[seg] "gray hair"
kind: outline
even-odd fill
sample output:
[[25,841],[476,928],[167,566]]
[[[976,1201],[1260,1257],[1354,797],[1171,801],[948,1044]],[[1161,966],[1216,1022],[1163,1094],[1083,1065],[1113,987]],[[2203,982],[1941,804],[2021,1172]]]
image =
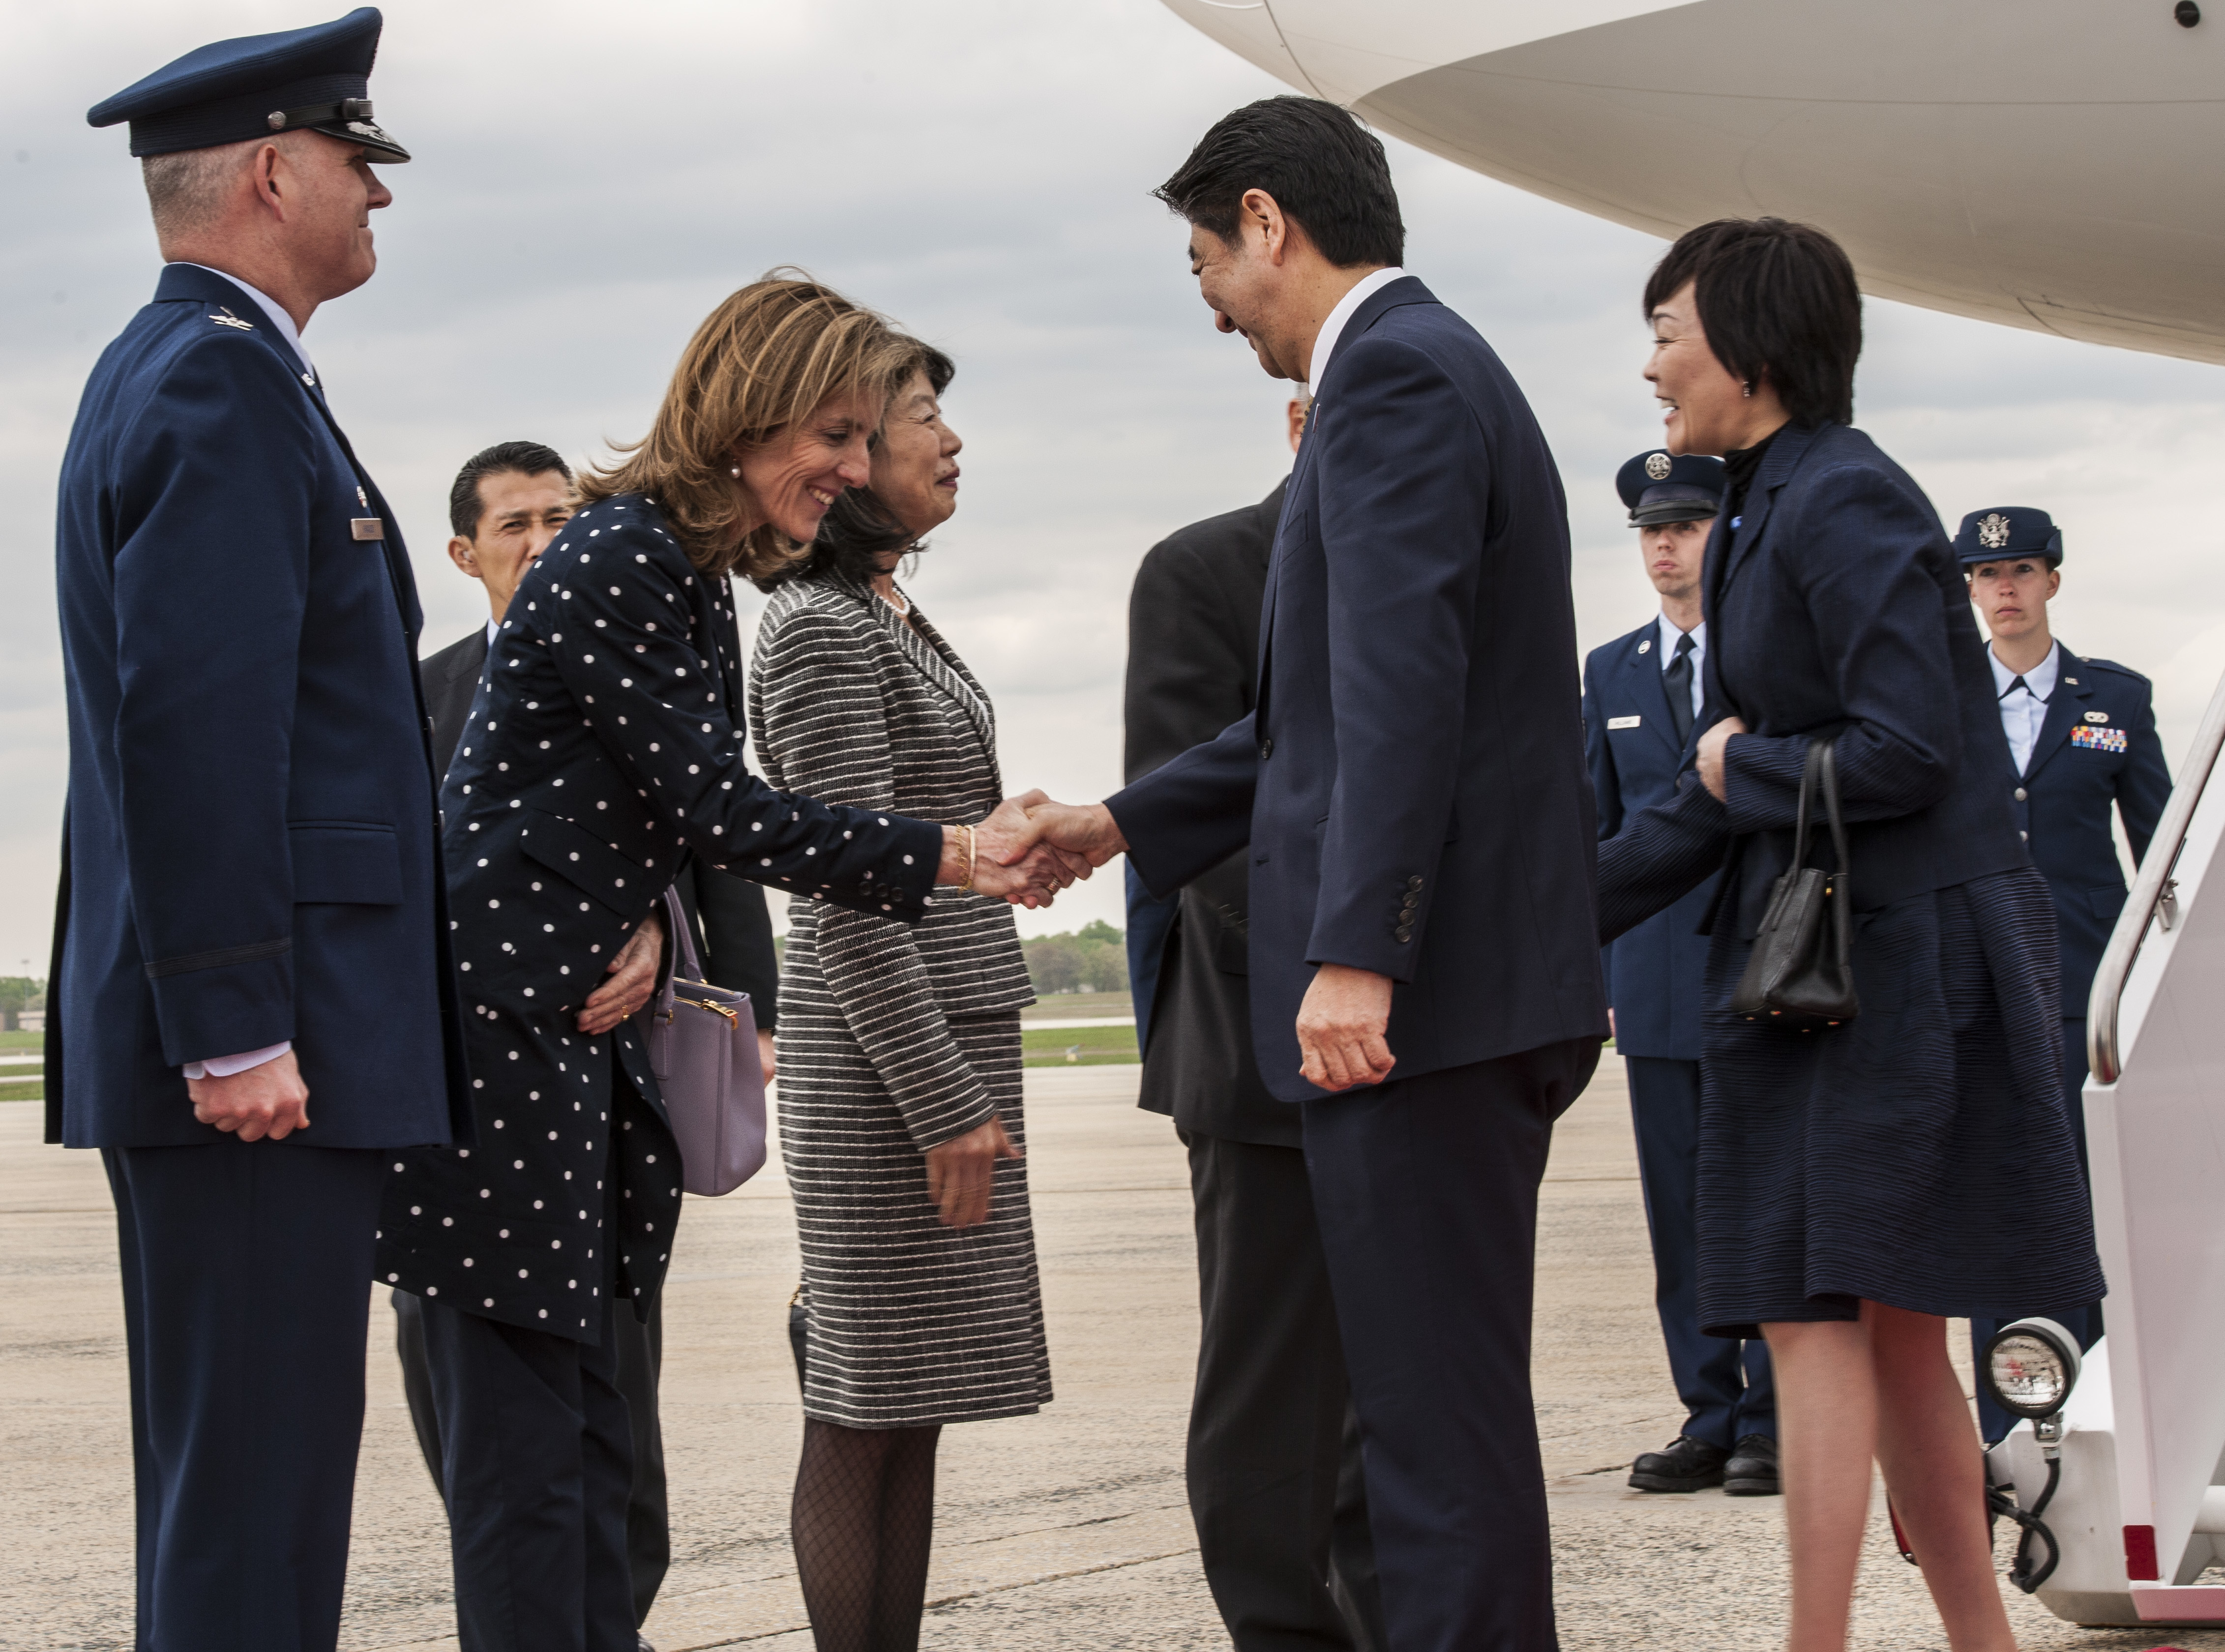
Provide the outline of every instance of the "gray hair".
[[287,132],[232,143],[143,157],[141,168],[159,239],[193,234],[209,226],[219,212],[233,179],[248,157],[267,142],[284,149],[301,135]]

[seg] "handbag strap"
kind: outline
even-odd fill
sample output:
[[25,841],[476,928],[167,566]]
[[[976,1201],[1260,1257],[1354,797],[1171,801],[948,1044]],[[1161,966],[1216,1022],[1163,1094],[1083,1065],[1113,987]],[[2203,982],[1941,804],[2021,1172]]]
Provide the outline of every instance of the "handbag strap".
[[1835,856],[1837,873],[1843,877],[1851,872],[1847,838],[1835,769],[1835,741],[1818,744],[1822,749],[1819,778],[1819,787],[1827,813]]
[[666,955],[668,961],[654,997],[655,1013],[659,1020],[669,1022],[675,1012],[675,983],[681,978],[699,981],[702,979],[701,967],[683,902],[678,895],[675,884],[668,886],[662,896],[665,924],[672,943]]
[[1829,742],[1819,738],[1810,740],[1806,750],[1796,814],[1796,836],[1791,865],[1796,870],[1806,867],[1812,800],[1817,793],[1821,768],[1828,759]]

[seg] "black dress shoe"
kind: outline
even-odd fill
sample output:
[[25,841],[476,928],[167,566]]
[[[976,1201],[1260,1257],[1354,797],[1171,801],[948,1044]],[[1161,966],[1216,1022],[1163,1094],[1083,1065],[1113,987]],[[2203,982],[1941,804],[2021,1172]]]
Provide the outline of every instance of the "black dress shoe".
[[656,1652],[655,1649],[647,1640],[645,1636],[637,1634],[637,1652]]
[[1727,1496],[1766,1496],[1780,1494],[1781,1491],[1776,1440],[1769,1435],[1751,1434],[1740,1438],[1723,1469],[1722,1482]]
[[1723,1484],[1728,1453],[1722,1448],[1682,1434],[1661,1452],[1644,1453],[1636,1459],[1628,1482],[1632,1488],[1648,1491],[1689,1492]]

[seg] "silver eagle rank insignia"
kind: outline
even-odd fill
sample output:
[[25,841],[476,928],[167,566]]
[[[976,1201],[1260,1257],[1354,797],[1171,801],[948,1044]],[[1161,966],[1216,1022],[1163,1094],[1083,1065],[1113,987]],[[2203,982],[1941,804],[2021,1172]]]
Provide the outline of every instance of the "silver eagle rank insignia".
[[1670,476],[1674,464],[1667,453],[1657,452],[1649,455],[1645,461],[1645,471],[1649,478],[1658,482],[1666,479]]
[[1977,526],[1977,535],[1981,547],[1990,549],[2000,549],[2007,546],[2011,534],[2011,525],[2007,518],[1998,512],[1993,512],[1981,519]]
[[231,312],[228,307],[219,306],[219,313],[209,315],[208,319],[217,325],[245,331],[256,331],[254,324],[238,317]]

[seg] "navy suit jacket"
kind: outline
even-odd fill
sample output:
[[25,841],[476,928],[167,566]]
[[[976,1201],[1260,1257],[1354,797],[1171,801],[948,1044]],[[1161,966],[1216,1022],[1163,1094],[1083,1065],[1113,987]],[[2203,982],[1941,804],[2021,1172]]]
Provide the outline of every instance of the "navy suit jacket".
[[[1631,813],[1673,799],[1677,776],[1689,759],[1692,740],[1678,741],[1664,681],[1658,619],[1591,652],[1585,664],[1583,700],[1586,748],[1601,840],[1613,837]],[[1608,944],[1603,956],[1608,1002],[1615,1012],[1615,1048],[1624,1055],[1697,1061],[1702,1054],[1700,1014],[1708,940],[1702,930],[1716,885],[1711,877],[1660,913]]]
[[2075,655],[2066,648],[2060,649],[2057,684],[2024,775],[2014,774],[2013,756],[2007,766],[2016,824],[2027,836],[2029,851],[2053,891],[2062,959],[2063,1014],[2069,1020],[2086,1017],[2094,973],[2128,894],[2111,829],[2111,806],[2120,810],[2136,865],[2144,856],[2171,791],[2171,779],[2156,731],[2149,680],[2113,661]]
[[1964,581],[1936,513],[1917,484],[1860,430],[1829,424],[1781,429],[1769,447],[1738,519],[1719,518],[1706,552],[1702,605],[1708,628],[1702,727],[1736,713],[1750,728],[1725,747],[1728,804],[1717,801],[1687,769],[1674,801],[1639,812],[1601,852],[1601,940],[1621,934],[1728,864],[1709,925],[1734,922],[1742,939],[1756,934],[1775,878],[1788,866],[1805,750],[1811,737],[1836,736],[1839,784],[1849,828],[1850,894],[1857,909],[1868,909],[2030,863],[2001,781],[2010,756]]
[[[290,347],[237,285],[209,270],[174,263],[163,270],[155,296],[103,354],[86,389],[61,470],[56,564],[72,754],[48,1067],[49,1138],[83,1147],[182,1145],[224,1139],[193,1119],[180,1065],[291,1041],[311,1096],[312,1126],[288,1141],[337,1149],[444,1142],[468,1125],[462,1046],[450,978],[431,756],[415,663],[421,611],[395,520]],[[384,538],[356,539],[358,518],[381,519]]]
[[1108,800],[1137,869],[1155,894],[1187,883],[1249,842],[1251,851],[1249,961],[1255,1052],[1266,1085],[1286,1103],[1322,1095],[1302,1078],[1294,1019],[1317,964],[1335,963],[1385,974],[1395,983],[1387,1039],[1401,1079],[1607,1032],[1594,906],[1594,817],[1584,769],[1564,498],[1550,452],[1518,386],[1485,341],[1414,277],[1385,285],[1358,307],[1318,380],[1311,422],[1289,484],[1264,600],[1255,711]]

